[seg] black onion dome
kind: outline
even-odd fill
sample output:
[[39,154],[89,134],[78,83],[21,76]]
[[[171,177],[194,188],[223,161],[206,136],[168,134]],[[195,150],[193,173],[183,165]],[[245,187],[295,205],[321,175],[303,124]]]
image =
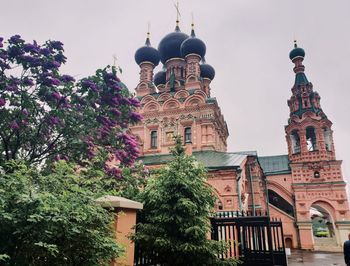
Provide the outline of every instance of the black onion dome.
[[181,55],[184,57],[190,54],[196,54],[202,57],[204,57],[206,52],[206,47],[205,43],[201,40],[197,38],[196,39],[195,33],[193,28],[191,32],[191,37],[190,37],[182,42],[180,49],[181,51]]
[[182,42],[189,37],[187,34],[181,32],[179,27],[177,26],[176,25],[175,31],[166,35],[160,42],[158,46],[158,50],[160,54],[160,58],[162,63],[165,64],[166,61],[172,58],[182,58],[181,52],[180,49]]
[[152,47],[150,42],[149,35],[146,40],[145,45],[139,48],[135,53],[135,60],[138,65],[139,65],[143,62],[150,62],[155,66],[159,65],[160,57],[158,50]]
[[215,69],[210,65],[206,63],[204,63],[200,65],[201,77],[203,78],[207,78],[211,80],[213,80],[215,76]]
[[158,72],[154,75],[154,84],[157,86],[161,84],[165,84],[166,82],[166,72],[163,70],[162,70]]
[[289,54],[289,58],[292,60],[297,57],[305,57],[305,53],[304,49],[301,48],[297,46],[297,44],[295,40],[294,43],[294,48]]

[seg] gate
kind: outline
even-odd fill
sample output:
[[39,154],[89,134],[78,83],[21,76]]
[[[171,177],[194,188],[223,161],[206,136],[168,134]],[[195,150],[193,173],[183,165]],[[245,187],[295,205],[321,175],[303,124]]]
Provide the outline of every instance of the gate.
[[287,265],[286,255],[285,251],[284,242],[282,222],[275,219],[270,219],[270,217],[261,213],[257,216],[251,216],[251,213],[237,212],[219,212],[211,220],[211,224],[212,228],[211,237],[214,240],[222,240],[228,242],[228,247],[225,253],[219,255],[220,258],[225,258],[234,257],[241,260],[244,266],[252,266],[256,265],[269,266],[279,265],[283,266]]
[[[284,242],[282,222],[275,219],[271,219],[267,214],[259,213],[253,217],[251,212],[218,212],[211,220],[211,239],[221,241],[225,241],[229,244],[226,252],[218,255],[221,259],[235,257],[243,262],[242,266],[286,266],[287,264]],[[134,266],[140,266],[163,265],[158,259],[157,253],[144,250],[139,244],[135,244],[135,255]]]

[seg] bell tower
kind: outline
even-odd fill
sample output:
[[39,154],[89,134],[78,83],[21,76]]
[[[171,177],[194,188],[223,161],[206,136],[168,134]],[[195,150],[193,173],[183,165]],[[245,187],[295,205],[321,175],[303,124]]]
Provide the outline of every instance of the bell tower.
[[291,90],[292,95],[288,102],[290,113],[288,124],[285,126],[286,138],[288,146],[288,153],[292,175],[292,187],[295,197],[295,205],[296,223],[299,233],[301,248],[306,249],[313,249],[317,244],[317,238],[313,237],[312,220],[310,210],[316,210],[326,215],[330,228],[330,238],[331,236],[340,248],[342,244],[347,238],[347,234],[350,229],[350,215],[346,190],[346,184],[342,175],[341,166],[342,160],[336,160],[335,147],[333,140],[332,122],[326,116],[321,107],[319,94],[313,90],[313,85],[306,77],[303,62],[305,55],[305,51],[294,43],[294,49],[290,52],[289,56],[294,65],[295,81]]

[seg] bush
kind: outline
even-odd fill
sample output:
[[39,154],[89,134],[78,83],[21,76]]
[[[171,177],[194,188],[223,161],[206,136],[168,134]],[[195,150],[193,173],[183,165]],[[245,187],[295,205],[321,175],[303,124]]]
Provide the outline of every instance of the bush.
[[109,261],[121,254],[121,248],[116,244],[111,225],[113,218],[113,213],[95,204],[94,200],[104,192],[92,188],[94,182],[87,178],[83,170],[79,173],[64,161],[60,161],[55,164],[50,174],[42,175],[36,170],[9,160],[1,170],[0,177],[0,254],[1,265],[109,265]]

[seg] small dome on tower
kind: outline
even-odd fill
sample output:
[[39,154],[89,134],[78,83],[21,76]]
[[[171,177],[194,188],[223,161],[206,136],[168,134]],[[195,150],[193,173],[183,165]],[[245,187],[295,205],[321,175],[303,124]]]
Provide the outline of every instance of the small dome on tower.
[[297,57],[303,57],[303,58],[305,57],[305,53],[304,49],[301,48],[297,46],[297,44],[295,40],[294,43],[294,48],[289,54],[289,58],[292,60]]
[[154,75],[154,84],[157,86],[161,84],[165,84],[166,82],[166,72],[163,70],[162,70],[158,72]]
[[180,46],[182,56],[184,57],[190,54],[196,54],[200,56],[200,57],[204,57],[206,52],[206,47],[205,43],[201,40],[197,38],[196,39],[195,33],[193,27],[193,23],[192,26],[191,37],[188,38],[182,42],[181,47]]
[[215,69],[210,65],[206,63],[204,63],[200,65],[201,77],[203,78],[207,78],[211,80],[213,80],[215,76]]
[[172,58],[182,58],[181,52],[180,49],[182,42],[189,37],[187,34],[181,32],[179,26],[176,26],[175,31],[166,35],[160,42],[158,46],[158,50],[160,54],[161,61],[164,65],[167,60],[168,60]]
[[147,35],[147,38],[144,46],[140,47],[135,53],[135,60],[138,65],[139,65],[144,62],[150,62],[155,66],[159,65],[160,57],[158,50],[152,47],[150,42],[149,33]]

